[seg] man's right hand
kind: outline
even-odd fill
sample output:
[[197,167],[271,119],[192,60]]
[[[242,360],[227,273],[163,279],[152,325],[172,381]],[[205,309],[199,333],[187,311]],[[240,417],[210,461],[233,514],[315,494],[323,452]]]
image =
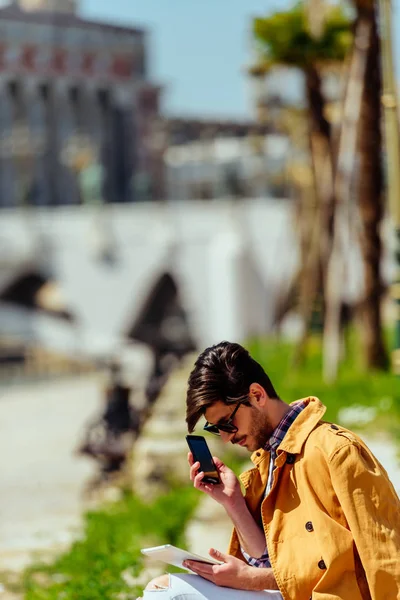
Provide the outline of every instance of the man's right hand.
[[196,488],[210,496],[219,503],[227,510],[235,508],[244,501],[239,481],[234,472],[229,468],[217,457],[213,457],[214,462],[221,480],[221,484],[211,484],[201,482],[204,476],[204,472],[199,472],[200,462],[193,462],[193,456],[191,452],[188,453],[188,460],[190,467],[190,478]]

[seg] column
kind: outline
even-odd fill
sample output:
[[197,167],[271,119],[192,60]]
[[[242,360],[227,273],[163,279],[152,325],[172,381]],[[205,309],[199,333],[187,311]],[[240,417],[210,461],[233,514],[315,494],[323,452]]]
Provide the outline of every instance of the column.
[[83,85],[80,91],[79,108],[79,133],[82,144],[82,154],[81,167],[79,172],[79,176],[82,199],[84,203],[89,204],[99,205],[103,203],[103,187],[105,172],[103,161],[104,132],[102,127],[102,123],[99,94],[97,89],[91,85]]
[[49,174],[47,166],[46,155],[48,151],[47,145],[46,110],[44,92],[43,88],[39,88],[38,81],[27,82],[25,89],[25,102],[27,113],[27,120],[29,131],[30,150],[32,161],[32,170],[31,183],[26,200],[29,205],[42,206],[48,206],[51,202]]
[[98,95],[100,110],[100,128],[102,132],[102,139],[101,160],[104,170],[103,193],[105,203],[112,203],[116,201],[115,187],[114,182],[114,162],[115,158],[113,150],[112,119],[112,95],[109,88],[99,90]]
[[133,90],[130,86],[126,86],[122,84],[115,88],[113,96],[112,115],[112,133],[114,181],[116,197],[116,202],[127,202],[131,201],[131,189],[133,170],[134,153],[133,152],[134,140],[133,103]]
[[59,190],[59,176],[60,166],[58,140],[57,122],[60,117],[58,113],[57,101],[58,95],[54,83],[47,83],[42,85],[41,92],[43,99],[43,104],[45,127],[44,167],[48,184],[49,194],[49,206],[55,206],[62,203]]
[[17,206],[26,206],[28,203],[29,194],[32,187],[33,173],[33,164],[34,160],[29,127],[25,80],[17,79],[8,84],[12,103],[11,140],[11,152],[14,169],[14,174],[15,181],[14,185],[15,195],[15,199]]
[[0,88],[0,207],[11,207],[16,206],[16,194],[15,185],[16,179],[12,154],[12,129],[13,117],[12,100],[8,83],[4,81]]
[[54,113],[54,125],[56,129],[56,139],[58,164],[57,167],[57,203],[71,205],[80,204],[80,198],[79,187],[76,175],[76,167],[75,163],[78,143],[77,130],[76,89],[74,89],[66,83],[59,81],[54,86],[52,102]]

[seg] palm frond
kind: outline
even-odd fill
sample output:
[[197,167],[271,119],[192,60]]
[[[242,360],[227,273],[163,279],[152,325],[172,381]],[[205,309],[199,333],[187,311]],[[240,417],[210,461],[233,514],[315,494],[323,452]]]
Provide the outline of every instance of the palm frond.
[[256,50],[260,57],[260,62],[266,62],[270,64],[282,64],[304,68],[319,61],[342,61],[345,57],[352,42],[352,22],[344,11],[338,6],[332,7],[327,14],[321,35],[317,38],[311,34],[305,12],[303,3],[299,3],[289,10],[276,13],[267,17],[253,19],[253,33],[256,44]]

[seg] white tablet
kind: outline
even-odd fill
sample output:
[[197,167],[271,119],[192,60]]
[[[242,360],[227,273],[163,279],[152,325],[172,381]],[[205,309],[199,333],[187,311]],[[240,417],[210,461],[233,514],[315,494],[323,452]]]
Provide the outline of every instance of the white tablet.
[[183,566],[182,563],[185,560],[192,560],[212,564],[222,564],[209,557],[205,558],[169,544],[168,544],[155,547],[142,549],[141,552],[147,556],[152,558],[183,569],[189,570],[188,568]]

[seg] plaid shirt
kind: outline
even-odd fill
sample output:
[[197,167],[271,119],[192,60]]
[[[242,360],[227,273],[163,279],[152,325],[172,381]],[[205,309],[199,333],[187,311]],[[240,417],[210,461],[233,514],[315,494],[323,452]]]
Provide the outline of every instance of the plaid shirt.
[[[270,452],[270,465],[268,479],[264,495],[264,499],[269,493],[272,486],[273,476],[273,472],[275,468],[275,461],[277,454],[277,450],[284,438],[291,425],[306,406],[304,402],[300,402],[293,405],[280,422],[268,441],[263,450]],[[266,547],[263,555],[259,558],[254,558],[249,555],[241,548],[242,553],[247,562],[253,567],[267,568],[271,567],[269,559],[268,549]]]

